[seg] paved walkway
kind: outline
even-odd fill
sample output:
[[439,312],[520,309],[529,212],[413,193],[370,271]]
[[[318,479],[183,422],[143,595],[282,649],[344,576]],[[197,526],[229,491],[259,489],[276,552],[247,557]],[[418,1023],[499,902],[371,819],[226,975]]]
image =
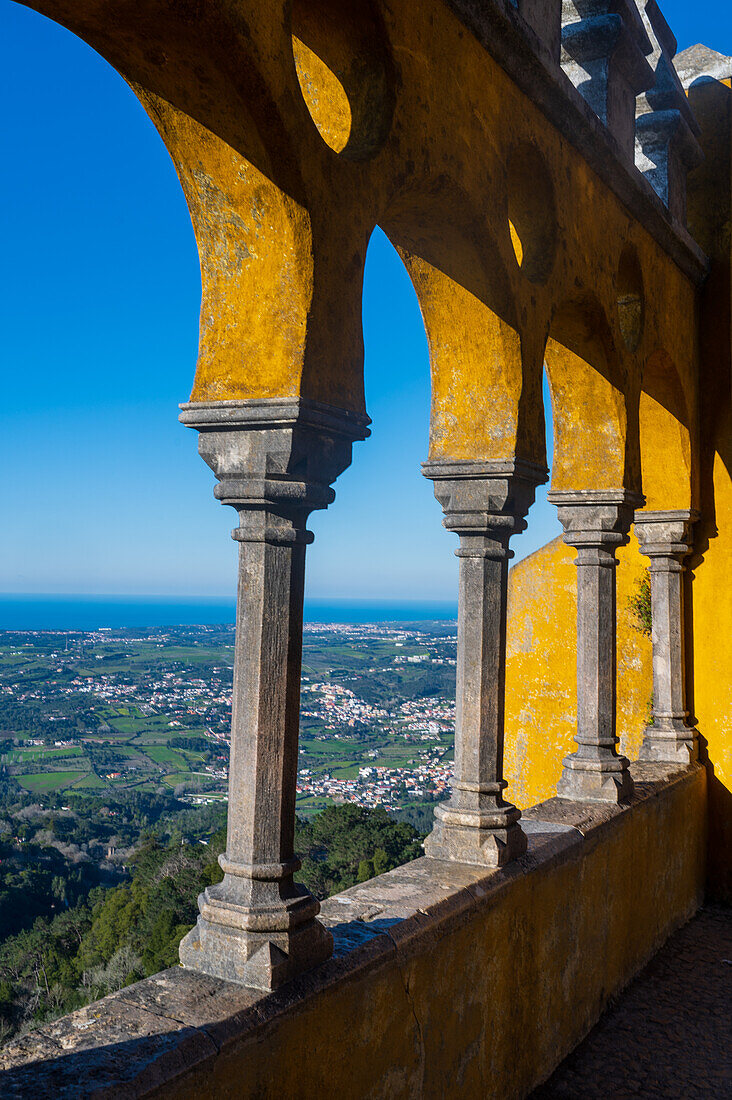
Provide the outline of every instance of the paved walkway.
[[708,906],[670,940],[607,1011],[583,1043],[561,1064],[547,1083],[532,1093],[531,1100],[635,1100],[639,1097],[657,1100],[732,1100],[732,911]]

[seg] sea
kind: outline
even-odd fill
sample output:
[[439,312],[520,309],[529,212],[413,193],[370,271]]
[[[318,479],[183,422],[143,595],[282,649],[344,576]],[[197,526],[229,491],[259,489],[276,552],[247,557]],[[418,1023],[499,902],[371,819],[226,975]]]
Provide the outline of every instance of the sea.
[[[150,628],[203,625],[234,624],[235,604],[233,599],[152,596],[0,594],[0,630],[15,631],[94,631],[99,629]],[[404,601],[394,602],[371,600],[354,601],[305,599],[305,623],[368,623],[449,621],[457,618],[457,604],[446,601]]]

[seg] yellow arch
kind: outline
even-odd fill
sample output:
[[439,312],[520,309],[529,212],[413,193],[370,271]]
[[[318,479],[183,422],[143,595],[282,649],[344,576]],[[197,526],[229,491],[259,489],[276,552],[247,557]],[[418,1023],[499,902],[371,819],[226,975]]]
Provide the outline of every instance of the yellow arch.
[[584,296],[563,305],[555,312],[545,353],[545,360],[551,395],[554,427],[554,455],[551,490],[572,490],[635,487],[627,485],[628,415],[619,370],[608,325],[602,309],[593,297]]
[[639,410],[642,480],[647,509],[661,511],[691,508],[691,437],[687,405],[678,371],[667,352],[659,349],[649,357],[645,365]]

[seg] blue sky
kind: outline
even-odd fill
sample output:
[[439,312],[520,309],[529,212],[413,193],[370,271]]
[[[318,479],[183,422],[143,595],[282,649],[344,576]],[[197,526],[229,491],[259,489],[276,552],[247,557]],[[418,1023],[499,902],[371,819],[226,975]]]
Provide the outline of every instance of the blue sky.
[[[4,171],[0,179],[0,227],[3,243],[2,305],[4,385],[0,439],[2,536],[0,543],[0,592],[230,595],[234,584],[235,548],[228,536],[236,514],[212,500],[213,476],[197,455],[195,435],[177,423],[177,404],[188,398],[195,365],[200,285],[196,248],[184,199],[165,149],[131,91],[107,64],[70,33],[10,0],[0,0],[0,82],[2,86]],[[455,539],[441,528],[441,512],[418,468],[427,451],[429,383],[426,341],[411,284],[389,243],[377,233],[369,250],[364,300],[367,402],[374,423],[372,439],[354,448],[354,465],[336,482],[337,502],[310,522],[317,540],[309,552],[308,593],[317,598],[453,600],[456,582]],[[698,41],[732,55],[732,10],[726,0],[691,5],[675,0],[661,4],[682,48]],[[527,554],[558,532],[554,511],[542,498],[531,511],[529,532],[514,542],[518,557]]]

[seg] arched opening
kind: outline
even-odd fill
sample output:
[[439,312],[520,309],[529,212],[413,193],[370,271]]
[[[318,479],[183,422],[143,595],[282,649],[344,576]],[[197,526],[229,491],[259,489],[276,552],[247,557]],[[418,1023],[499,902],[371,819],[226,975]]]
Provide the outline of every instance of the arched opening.
[[458,185],[444,180],[439,190],[427,196],[406,193],[393,200],[383,222],[410,275],[418,297],[429,345],[432,396],[429,460],[510,461],[516,454],[524,379],[522,350],[515,296],[496,243],[487,237],[484,223]]
[[555,312],[545,353],[546,370],[551,392],[554,442],[552,489],[559,490],[625,488],[626,466],[627,415],[618,366],[613,349],[609,326],[600,306],[591,296],[585,296],[562,306]]
[[317,535],[308,560],[308,591],[310,606],[338,601],[361,606],[365,615],[371,601],[375,613],[401,604],[405,615],[427,604],[444,613],[454,610],[454,572],[448,537],[441,528],[431,486],[421,475],[420,463],[428,457],[430,412],[430,356],[420,306],[408,272],[386,234],[377,227],[371,237],[366,258],[363,295],[364,367],[367,408],[372,420],[371,438],[355,451],[353,464],[341,475],[336,485],[336,500],[326,513],[314,513],[309,524]]
[[[548,525],[554,537],[515,565],[510,576],[507,640],[506,759],[507,797],[523,808],[555,794],[565,755],[574,751],[577,714],[577,589],[576,550],[563,541],[554,506],[544,498],[534,509],[546,508]],[[632,433],[632,419],[626,414],[626,397],[608,326],[599,304],[587,295],[556,310],[546,348],[544,394],[548,463],[551,469],[551,488],[565,491],[623,489],[636,476],[632,458],[638,447],[627,439]],[[617,551],[617,727],[621,740],[619,751],[635,760],[648,714],[651,676],[650,640],[634,629],[635,619],[631,601],[645,567],[632,534],[630,543]],[[531,538],[531,525],[523,539]]]
[[360,0],[350,5],[347,20],[342,8],[331,0],[294,0],[291,11],[293,56],[298,80],[305,104],[316,128],[328,147],[348,159],[364,159],[374,154],[386,138],[391,120],[392,102],[391,71],[379,16],[369,0]]
[[[364,368],[367,409],[372,420],[370,440],[355,451],[352,465],[337,479],[335,500],[326,513],[313,513],[309,523],[316,536],[308,555],[303,662],[303,709],[300,738],[298,814],[307,815],[322,806],[323,797],[395,810],[424,834],[431,829],[434,802],[445,797],[453,757],[457,572],[453,538],[444,530],[432,487],[419,468],[428,455],[431,394],[429,349],[419,302],[406,267],[385,233],[376,227],[368,244],[363,291]],[[328,693],[344,689],[340,717],[329,718]],[[373,859],[362,870],[364,878],[379,872]],[[331,667],[323,668],[322,655],[329,655]]]
[[[6,281],[3,459],[6,471],[17,469],[22,454],[22,475],[2,478],[6,536],[0,556],[2,591],[41,594],[228,594],[231,554],[226,544],[226,516],[211,524],[210,482],[176,417],[177,402],[186,397],[196,358],[200,288],[198,255],[184,196],[164,145],[128,86],[96,52],[61,26],[20,5],[8,5],[3,14],[8,54],[6,77],[15,97],[5,123],[5,149],[14,172],[4,175],[4,209],[10,213],[4,234],[5,263],[14,276]],[[183,538],[174,517],[186,516]],[[42,513],[45,533],[37,528]]]
[[691,443],[687,405],[677,368],[668,353],[660,349],[650,356],[645,364],[639,410],[642,480],[647,509],[660,511],[691,508]]

